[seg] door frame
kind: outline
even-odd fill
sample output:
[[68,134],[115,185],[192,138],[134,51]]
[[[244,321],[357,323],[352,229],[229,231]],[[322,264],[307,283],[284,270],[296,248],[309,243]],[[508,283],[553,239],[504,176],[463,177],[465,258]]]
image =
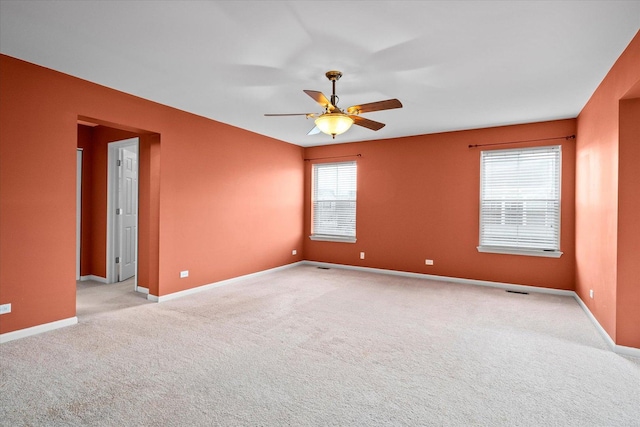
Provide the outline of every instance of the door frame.
[[[129,139],[108,143],[107,180],[107,233],[106,268],[107,283],[113,283],[117,282],[118,276],[117,265],[115,261],[116,247],[119,240],[119,230],[117,224],[117,216],[115,210],[119,187],[118,183],[117,162],[120,157],[120,153],[125,147],[129,148],[133,147],[138,159],[139,165],[139,138],[135,137]],[[136,224],[135,243],[135,248],[136,270],[134,278],[134,290],[138,292],[138,238],[139,228]],[[137,183],[134,191],[137,193],[136,204],[138,204],[139,196],[139,186]],[[137,205],[135,210],[138,211]]]

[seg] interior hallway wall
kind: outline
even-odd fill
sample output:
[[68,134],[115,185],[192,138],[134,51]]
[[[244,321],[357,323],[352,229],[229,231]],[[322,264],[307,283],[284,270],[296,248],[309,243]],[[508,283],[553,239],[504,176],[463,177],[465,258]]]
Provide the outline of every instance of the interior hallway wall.
[[[303,166],[302,148],[88,82],[4,55],[0,55],[2,74],[0,81],[0,224],[0,303],[12,303],[12,313],[1,315],[0,334],[75,317],[76,209],[76,149],[78,142],[77,118],[98,120],[102,124],[150,136],[145,141],[151,163],[148,181],[140,184],[158,191],[144,201],[149,207],[149,246],[141,249],[154,257],[146,270],[150,292],[159,296],[291,263],[302,259]],[[189,269],[189,278],[181,279],[179,273]]]
[[[576,291],[615,343],[621,343],[618,337],[618,326],[635,331],[635,339],[625,338],[622,342],[640,347],[640,329],[635,316],[624,315],[619,317],[618,308],[628,303],[620,299],[619,290],[623,291],[625,299],[638,300],[640,293],[640,285],[619,287],[620,273],[619,262],[625,263],[628,256],[638,257],[633,245],[620,244],[619,238],[633,232],[623,217],[621,222],[618,214],[626,215],[626,208],[619,209],[621,191],[626,194],[630,190],[637,195],[638,189],[633,189],[633,173],[628,172],[629,162],[637,169],[636,153],[633,145],[638,143],[637,135],[626,142],[620,140],[620,101],[640,81],[640,34],[638,32],[591,97],[577,118],[576,213]],[[594,290],[594,298],[589,298],[590,290]]]
[[[619,175],[618,223],[618,257],[616,331],[616,341],[619,345],[640,348],[640,190],[640,97],[621,100],[620,107]],[[640,80],[634,85],[640,89]]]

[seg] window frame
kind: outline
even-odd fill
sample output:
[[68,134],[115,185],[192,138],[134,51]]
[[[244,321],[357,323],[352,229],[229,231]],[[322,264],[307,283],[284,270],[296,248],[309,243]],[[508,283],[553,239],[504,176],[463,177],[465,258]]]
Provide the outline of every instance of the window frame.
[[[555,145],[553,146],[542,146],[510,149],[492,150],[485,150],[481,152],[480,159],[480,179],[479,212],[479,244],[477,247],[478,252],[504,254],[559,258],[563,253],[561,250],[562,190],[562,145]],[[483,214],[487,213],[483,206],[483,202],[494,203],[502,203],[502,210],[505,211],[510,206],[520,205],[523,213],[521,219],[526,222],[525,207],[528,199],[520,199],[513,197],[507,198],[501,202],[489,200],[484,198],[485,182],[485,161],[486,157],[493,156],[508,152],[515,153],[519,152],[529,154],[537,151],[556,152],[556,166],[558,174],[556,183],[557,187],[555,191],[557,195],[556,199],[548,199],[557,203],[557,220],[556,222],[557,230],[554,248],[536,248],[507,245],[497,245],[483,244],[484,237],[483,232],[487,225],[484,221]]]
[[[324,241],[333,242],[352,243],[356,243],[357,195],[357,162],[353,160],[354,161],[322,163],[316,163],[312,164],[311,173],[311,214],[310,218],[311,230],[310,239],[316,241]],[[319,168],[342,167],[351,166],[355,167],[354,176],[355,186],[353,199],[338,199],[338,198],[322,200],[317,200],[317,193],[316,191],[318,186],[317,175]],[[353,235],[332,234],[326,232],[322,232],[327,230],[320,230],[321,232],[316,232],[315,216],[316,212],[316,203],[338,203],[340,202],[351,202],[354,204],[353,211]]]

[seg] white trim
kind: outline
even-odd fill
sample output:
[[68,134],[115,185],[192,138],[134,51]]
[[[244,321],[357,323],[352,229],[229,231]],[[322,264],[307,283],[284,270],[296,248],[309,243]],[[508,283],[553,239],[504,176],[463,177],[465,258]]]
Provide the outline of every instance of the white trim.
[[138,286],[136,290],[136,292],[149,295],[149,289],[145,287],[139,286]]
[[304,264],[304,261],[297,262],[277,267],[224,280],[176,292],[161,296],[157,296],[149,294],[147,295],[147,299],[154,302],[164,302],[185,296],[197,293],[222,286],[233,284],[246,279],[253,278],[278,271],[289,269],[295,266]]
[[[138,287],[138,292],[146,293],[148,300],[155,302],[163,302],[222,286],[233,284],[245,279],[258,277],[270,273],[287,269],[301,265],[306,265],[369,272],[373,273],[434,280],[473,285],[500,288],[500,289],[567,296],[571,296],[576,300],[603,338],[611,350],[616,354],[640,358],[640,348],[622,346],[615,343],[581,299],[576,292],[572,291],[488,281],[458,278],[425,274],[347,265],[312,261],[306,260],[217,282],[158,297],[150,294],[148,288]],[[77,317],[73,317],[16,331],[0,334],[0,343],[6,342],[73,325],[78,323]],[[106,279],[95,276],[82,276],[80,280],[94,280],[106,283]]]
[[575,291],[539,287],[487,281],[472,279],[467,279],[451,277],[399,271],[347,265],[310,261],[301,261],[301,264],[321,267],[336,268],[392,275],[413,278],[418,278],[466,284],[492,287],[523,292],[537,293],[567,296],[573,297],[578,303],[587,315],[612,351],[617,354],[640,358],[640,348],[629,347],[616,344],[586,306]]
[[323,235],[319,235],[315,234],[317,235],[310,235],[309,237],[311,240],[318,241],[336,242],[349,243],[354,243],[356,242],[356,238],[351,236],[341,236]]
[[529,249],[517,248],[495,247],[489,246],[477,246],[478,252],[483,253],[507,254],[514,255],[536,256],[539,257],[559,258],[563,255],[563,251],[549,250],[550,251],[544,250]]
[[624,346],[618,345],[617,344],[611,349],[617,354],[638,358],[640,358],[640,349],[638,348]]
[[[563,254],[560,250],[561,244],[562,210],[562,176],[563,172],[562,149],[562,144],[552,145],[535,147],[511,148],[494,150],[490,149],[481,151],[480,158],[480,197],[479,238],[480,245],[477,247],[479,252],[502,253],[510,254],[559,258]],[[551,153],[552,152],[557,152],[558,156],[556,164],[558,176],[558,180],[556,184],[558,193],[557,198],[558,206],[557,229],[556,249],[548,255],[534,253],[538,251],[524,248],[506,248],[507,252],[502,252],[499,247],[492,247],[488,245],[482,246],[483,236],[483,207],[484,195],[483,191],[486,189],[484,181],[485,177],[484,169],[486,166],[485,158],[488,156],[495,156],[501,153],[530,153],[535,151]]]
[[498,288],[508,290],[512,290],[522,292],[541,293],[568,296],[574,296],[574,291],[540,287],[499,282],[486,281],[482,280],[458,278],[445,276],[441,276],[419,273],[408,272],[356,266],[310,261],[302,261],[303,264],[321,267],[337,268],[361,271],[398,276],[433,280],[457,283]]
[[617,345],[595,317],[591,312],[587,306],[581,299],[578,294],[574,292],[574,297],[585,313],[594,325],[598,331],[612,351],[618,354],[640,358],[640,348],[629,347],[625,346]]
[[583,302],[576,292],[574,297],[577,302],[581,307],[587,316],[591,321],[605,341],[606,341],[610,348],[614,348],[616,344],[606,331],[600,324],[584,302]]
[[[357,187],[358,165],[356,160],[336,161],[325,163],[313,163],[311,169],[311,199],[312,204],[311,223],[311,240],[350,243],[355,243],[357,226]],[[324,206],[328,202],[333,207],[334,203],[344,202],[348,204],[339,208]],[[330,213],[331,220],[325,223]]]
[[107,279],[99,276],[91,275],[80,276],[80,281],[95,281],[100,283],[107,284]]
[[60,320],[31,327],[18,330],[2,334],[0,334],[0,343],[4,343],[15,340],[31,336],[61,328],[74,325],[78,323],[78,320],[76,316],[69,318]]

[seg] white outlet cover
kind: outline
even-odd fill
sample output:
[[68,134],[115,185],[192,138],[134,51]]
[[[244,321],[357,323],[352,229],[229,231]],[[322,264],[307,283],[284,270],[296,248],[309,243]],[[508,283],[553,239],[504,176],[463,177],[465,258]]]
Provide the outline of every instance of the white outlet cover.
[[8,304],[4,304],[0,305],[0,314],[6,314],[11,312],[11,303],[6,303]]
[[365,252],[360,252],[360,259],[365,259]]
[[180,278],[185,278],[189,276],[189,271],[187,270],[183,271],[181,271],[180,274]]
[[295,250],[292,250],[292,255],[296,255],[297,254],[297,250],[293,249]]

